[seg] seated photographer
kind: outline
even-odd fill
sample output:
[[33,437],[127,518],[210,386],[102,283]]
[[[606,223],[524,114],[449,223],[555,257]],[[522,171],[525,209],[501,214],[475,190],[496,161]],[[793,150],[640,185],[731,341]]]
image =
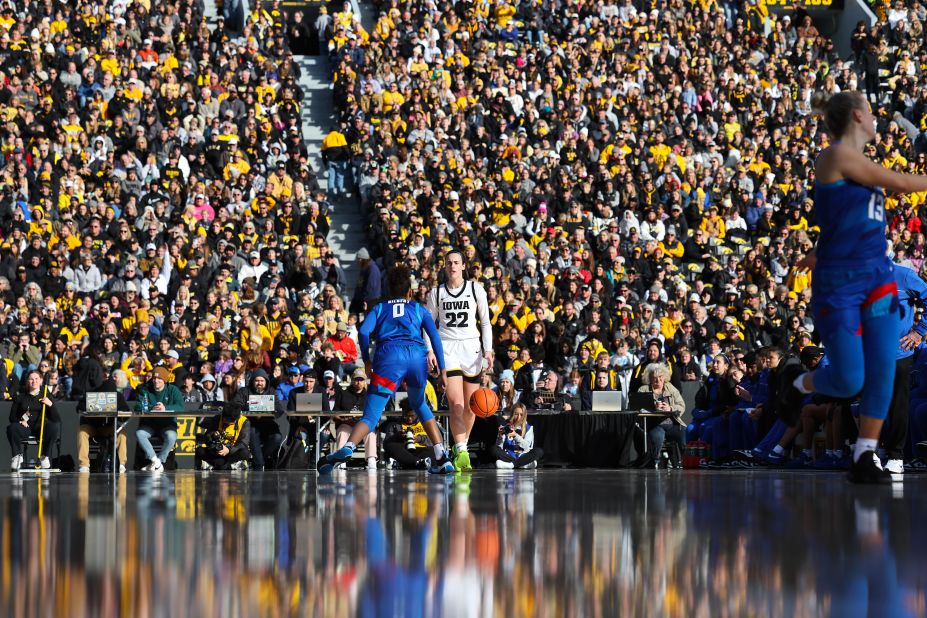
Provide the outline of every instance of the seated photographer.
[[518,403],[513,406],[511,417],[500,426],[496,444],[491,451],[496,460],[496,469],[531,468],[536,468],[538,462],[544,454],[540,448],[534,448],[534,436],[533,427],[527,423],[527,410],[524,404]]
[[251,434],[251,424],[243,414],[241,406],[234,403],[224,403],[221,412],[214,417],[204,419],[200,425],[205,431],[197,436],[198,445],[196,449],[198,468],[202,470],[240,470],[248,468],[252,456],[248,445]]
[[401,469],[427,469],[427,459],[433,454],[432,445],[415,411],[411,410],[406,399],[398,404],[403,413],[401,421],[390,423],[387,427],[383,447],[386,455],[396,461]]
[[666,438],[677,444],[680,454],[684,452],[685,444],[685,427],[676,421],[685,411],[685,402],[680,392],[671,382],[671,373],[664,363],[652,363],[646,367],[643,377],[645,383],[639,388],[637,392],[652,393],[654,397],[654,410],[658,412],[664,412],[671,415],[648,429],[647,435],[648,456],[644,461],[642,467],[655,467],[659,462],[659,456]]

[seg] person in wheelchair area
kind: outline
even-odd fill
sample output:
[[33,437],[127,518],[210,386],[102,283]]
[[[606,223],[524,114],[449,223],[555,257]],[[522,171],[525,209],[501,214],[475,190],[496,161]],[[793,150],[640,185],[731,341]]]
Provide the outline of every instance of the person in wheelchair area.
[[236,470],[249,469],[251,458],[249,444],[251,429],[249,420],[243,415],[241,405],[226,401],[222,406],[221,412],[214,417],[208,417],[200,423],[203,432],[197,437],[198,445],[196,451],[197,467],[202,470]]

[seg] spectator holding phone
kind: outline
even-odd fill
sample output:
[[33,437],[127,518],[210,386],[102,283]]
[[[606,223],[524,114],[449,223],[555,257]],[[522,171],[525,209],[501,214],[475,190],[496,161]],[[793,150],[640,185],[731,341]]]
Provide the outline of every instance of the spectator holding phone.
[[669,370],[663,363],[652,363],[645,368],[644,383],[637,392],[649,392],[654,394],[654,411],[666,413],[667,417],[647,431],[648,448],[648,456],[641,467],[657,467],[661,450],[666,439],[676,443],[682,454],[685,443],[685,428],[678,420],[685,411],[685,402],[680,392],[671,382],[671,375]]
[[491,451],[496,459],[496,465],[497,469],[532,468],[537,468],[537,463],[543,456],[543,450],[534,447],[534,434],[533,427],[527,421],[527,410],[524,404],[518,403],[512,407],[512,414],[508,421],[504,421],[500,427],[496,444]]

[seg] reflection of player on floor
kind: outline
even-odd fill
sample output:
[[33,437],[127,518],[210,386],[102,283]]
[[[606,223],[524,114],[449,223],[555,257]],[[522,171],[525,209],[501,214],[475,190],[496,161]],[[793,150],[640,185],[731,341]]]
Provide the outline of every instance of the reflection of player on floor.
[[466,470],[471,468],[467,445],[475,418],[469,407],[470,397],[479,387],[485,359],[488,367],[492,367],[493,359],[491,321],[486,293],[481,284],[464,280],[464,263],[462,253],[452,250],[445,257],[446,283],[438,286],[429,293],[427,303],[444,345],[444,359],[447,370],[447,384],[446,391],[450,414],[450,428],[454,443],[454,465],[459,470]]
[[[445,451],[443,438],[425,399],[425,390],[428,374],[428,350],[423,337],[423,329],[428,335],[436,352],[442,381],[446,380],[442,344],[431,315],[420,304],[411,301],[411,282],[409,269],[402,265],[391,270],[386,277],[393,298],[378,304],[368,313],[359,330],[360,347],[370,380],[370,384],[363,415],[352,430],[349,440],[343,447],[319,460],[318,471],[322,474],[329,474],[335,464],[350,459],[358,443],[375,428],[389,399],[393,397],[399,384],[406,382],[410,408],[416,411],[433,445],[435,458],[430,470],[435,473],[447,473],[455,471]],[[376,341],[376,351],[371,368],[369,350],[371,338]]]
[[865,98],[859,92],[841,92],[828,99],[825,95],[815,95],[814,107],[822,111],[828,131],[837,141],[821,153],[816,162],[815,212],[822,231],[816,250],[797,264],[798,268],[814,267],[812,286],[815,320],[830,361],[830,366],[799,376],[793,384],[803,393],[814,391],[835,397],[851,397],[862,390],[859,434],[849,475],[851,481],[865,483],[891,482],[891,477],[882,467],[875,450],[892,395],[899,324],[898,293],[891,260],[885,254],[884,188],[901,193],[927,191],[927,177],[900,174],[872,162],[863,153],[866,144],[876,137],[875,119]]

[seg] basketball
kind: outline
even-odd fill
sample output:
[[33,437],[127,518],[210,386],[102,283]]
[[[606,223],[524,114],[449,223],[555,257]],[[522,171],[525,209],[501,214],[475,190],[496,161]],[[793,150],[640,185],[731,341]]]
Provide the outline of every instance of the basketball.
[[486,387],[482,387],[473,393],[470,399],[470,409],[476,416],[483,417],[488,417],[494,415],[498,409],[499,405],[499,400],[494,391]]

